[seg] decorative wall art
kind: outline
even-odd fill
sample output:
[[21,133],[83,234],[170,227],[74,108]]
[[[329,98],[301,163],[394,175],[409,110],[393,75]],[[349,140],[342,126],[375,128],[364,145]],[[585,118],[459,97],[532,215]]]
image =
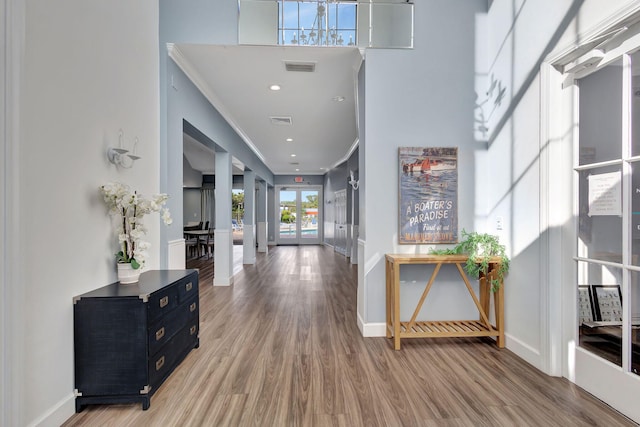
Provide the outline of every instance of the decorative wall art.
[[620,287],[619,285],[593,285],[593,300],[598,321],[622,321],[622,299]]
[[582,324],[586,322],[593,322],[596,318],[593,305],[591,291],[591,287],[587,285],[578,286],[578,298],[579,320],[579,324]]
[[421,244],[456,243],[458,238],[457,159],[457,147],[399,147],[399,196],[400,200],[399,223],[399,244]]

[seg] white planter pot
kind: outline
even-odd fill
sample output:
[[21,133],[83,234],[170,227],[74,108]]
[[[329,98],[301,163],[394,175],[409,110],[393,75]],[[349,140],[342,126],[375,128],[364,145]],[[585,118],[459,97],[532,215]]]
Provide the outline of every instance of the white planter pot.
[[128,284],[137,283],[139,279],[141,273],[141,269],[133,269],[130,263],[117,263],[117,269],[118,279],[121,284]]

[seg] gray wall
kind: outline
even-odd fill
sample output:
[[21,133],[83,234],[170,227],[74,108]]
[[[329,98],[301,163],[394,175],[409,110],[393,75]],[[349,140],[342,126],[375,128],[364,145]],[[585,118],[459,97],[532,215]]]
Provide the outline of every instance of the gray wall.
[[[346,187],[347,189],[347,197],[348,221],[350,224],[357,225],[359,224],[359,192],[357,191],[353,192],[353,198],[352,195],[351,186],[347,183]],[[359,149],[356,149],[347,161],[347,181],[349,178],[349,171],[353,171],[356,182],[359,181]],[[353,219],[352,216],[352,205],[354,205],[353,214]]]
[[[147,196],[160,192],[158,85],[158,4],[152,1],[136,2],[121,0],[90,2],[72,0],[60,2],[3,2],[0,6],[2,42],[0,55],[7,61],[0,97],[10,120],[1,124],[3,160],[0,196],[8,204],[2,215],[3,265],[0,287],[1,370],[0,379],[0,426],[61,426],[74,412],[74,350],[72,297],[116,281],[115,253],[118,249],[118,240],[98,188],[109,181],[119,181]],[[178,223],[166,227],[156,213],[145,217],[146,239],[150,244],[146,269],[161,269],[160,254],[167,249],[160,239],[160,229],[181,228]],[[126,148],[131,149],[134,136],[139,138],[137,152],[142,158],[130,169],[117,168],[107,160],[107,147],[118,147],[118,129],[124,130]],[[64,258],[73,260],[73,275],[62,264]]]
[[[359,225],[359,205],[358,200],[359,194],[357,190],[355,193],[355,199],[354,219],[352,219],[352,206],[353,202],[351,187],[348,183],[349,179],[349,171],[354,171],[356,180],[359,180],[359,155],[360,151],[357,147],[347,161],[339,165],[324,175],[324,243],[330,245],[334,246],[334,228],[335,216],[333,204],[335,197],[335,192],[343,189],[347,189],[347,223]],[[362,144],[362,138],[359,143]]]
[[182,181],[183,187],[198,187],[198,188],[202,186],[203,178],[203,174],[199,171],[192,168],[187,159],[183,155],[183,179]]
[[[385,321],[384,254],[398,252],[427,253],[428,245],[398,245],[398,146],[458,147],[459,228],[474,229],[475,173],[475,153],[484,148],[473,139],[475,95],[475,63],[476,15],[486,13],[487,4],[485,0],[465,1],[433,0],[415,3],[415,48],[411,50],[394,50],[376,49],[368,50],[365,63],[365,123],[366,141],[359,154],[364,161],[364,170],[360,170],[360,178],[366,173],[366,186],[360,189],[360,197],[366,197],[366,204],[361,204],[360,227],[367,235],[361,235],[365,240],[363,284],[358,284],[366,302],[359,313],[364,323],[381,323]],[[449,272],[443,270],[441,284],[435,286],[425,308],[429,310],[428,318],[475,317],[473,302],[466,304],[470,299],[465,288],[445,283]],[[421,286],[409,284],[403,290],[402,300],[406,308],[420,296]],[[402,280],[425,276],[427,270],[407,271]]]
[[201,190],[198,188],[183,188],[183,224],[186,225],[191,222],[201,222]]
[[343,163],[325,174],[324,185],[324,242],[329,245],[334,245],[335,231],[334,233],[335,215],[334,208],[335,196],[335,192],[341,190],[346,189],[348,178],[347,163]]

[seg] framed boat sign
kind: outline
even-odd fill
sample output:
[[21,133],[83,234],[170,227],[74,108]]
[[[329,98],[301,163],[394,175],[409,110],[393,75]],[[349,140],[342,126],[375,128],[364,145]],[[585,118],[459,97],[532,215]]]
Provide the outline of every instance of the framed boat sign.
[[456,243],[458,238],[457,159],[457,147],[399,147],[399,244],[425,244]]

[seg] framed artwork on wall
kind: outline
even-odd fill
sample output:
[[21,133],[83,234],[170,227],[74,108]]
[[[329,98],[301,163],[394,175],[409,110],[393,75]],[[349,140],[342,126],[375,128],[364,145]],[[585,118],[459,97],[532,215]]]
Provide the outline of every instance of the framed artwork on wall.
[[457,147],[399,147],[399,244],[423,244],[456,243],[458,238]]
[[586,322],[593,322],[596,318],[592,296],[591,287],[587,285],[579,285],[578,288],[578,316],[579,324],[582,324]]
[[620,285],[593,285],[593,292],[592,294],[597,320],[602,321],[622,321],[622,299]]

